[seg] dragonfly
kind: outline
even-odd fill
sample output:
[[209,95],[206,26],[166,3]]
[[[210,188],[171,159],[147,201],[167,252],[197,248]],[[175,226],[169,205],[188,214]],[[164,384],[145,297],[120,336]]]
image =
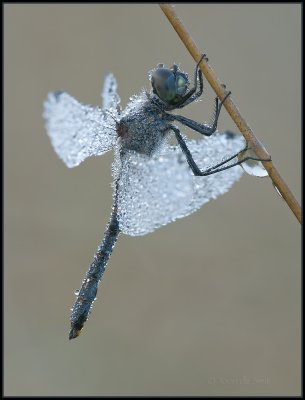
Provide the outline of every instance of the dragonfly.
[[[199,67],[202,59],[207,56],[203,55],[195,67],[193,87],[190,87],[189,75],[176,64],[169,68],[162,64],[148,72],[151,85],[150,92],[144,89],[138,94],[132,97],[124,110],[120,106],[121,101],[117,91],[117,82],[112,72],[106,75],[101,95],[102,99],[102,108],[82,104],[67,93],[58,91],[49,93],[44,103],[44,117],[46,121],[46,130],[54,149],[57,154],[68,167],[76,167],[88,157],[101,155],[110,150],[114,150],[114,160],[112,166],[112,175],[113,203],[111,215],[102,240],[99,245],[79,290],[75,291],[76,297],[70,318],[71,325],[69,339],[76,338],[80,333],[91,312],[98,288],[113,249],[120,233],[133,236],[144,235],[180,218],[190,215],[204,204],[228,191],[241,177],[243,173],[242,165],[248,161],[261,161],[253,154],[247,155],[248,148],[242,136],[229,131],[217,132],[217,124],[221,109],[230,92],[225,95],[222,101],[215,99],[215,109],[211,123],[201,123],[172,112],[186,106],[199,99],[203,92],[203,77]],[[188,139],[180,130],[177,123],[201,134],[201,140]],[[177,145],[170,144],[170,138],[176,139]],[[224,154],[232,155],[224,159]]]

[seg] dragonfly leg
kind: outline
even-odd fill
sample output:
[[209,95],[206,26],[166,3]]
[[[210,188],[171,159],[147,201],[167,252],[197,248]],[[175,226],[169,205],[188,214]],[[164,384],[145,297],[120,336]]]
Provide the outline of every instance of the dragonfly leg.
[[221,108],[226,99],[230,96],[231,92],[228,92],[224,98],[219,105],[219,100],[216,96],[215,103],[215,113],[212,124],[211,126],[194,121],[181,115],[178,115],[165,113],[168,120],[169,121],[177,121],[195,131],[196,131],[201,134],[206,136],[210,136],[216,131],[217,127],[218,119],[220,114]]
[[206,176],[210,175],[229,169],[238,165],[240,165],[244,162],[248,160],[263,161],[271,161],[271,157],[265,160],[258,158],[249,156],[242,159],[232,164],[222,167],[225,164],[237,157],[248,149],[248,145],[246,145],[244,149],[223,161],[208,169],[202,172],[194,160],[191,153],[186,144],[178,128],[172,125],[171,125],[170,129],[174,131],[177,141],[180,146],[182,151],[186,157],[188,163],[191,169],[195,176]]

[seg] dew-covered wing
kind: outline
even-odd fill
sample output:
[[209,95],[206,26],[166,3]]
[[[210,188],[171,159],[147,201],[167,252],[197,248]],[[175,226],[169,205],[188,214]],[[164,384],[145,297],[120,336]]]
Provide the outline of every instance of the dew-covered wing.
[[112,116],[97,107],[82,104],[65,92],[51,92],[44,103],[44,111],[43,115],[46,120],[46,130],[56,153],[65,163],[69,167],[74,167],[78,165],[88,157],[95,155],[100,155],[112,149],[115,144],[117,136],[115,122]]
[[183,214],[187,208],[193,191],[192,177],[185,162],[180,152],[175,149],[168,148],[164,153],[152,158],[132,151],[127,152],[122,159],[119,168],[116,164],[118,160],[115,161],[114,168],[118,168],[117,195],[118,218],[121,231],[131,236],[143,235],[153,231],[161,226],[173,221],[179,214]]
[[118,107],[120,103],[120,98],[117,92],[117,86],[118,88],[117,82],[113,74],[109,72],[105,76],[103,88],[101,93],[103,108],[105,110],[110,109],[117,110]]
[[[240,151],[245,147],[245,142],[242,136],[226,132],[224,133],[217,133],[208,138],[199,141],[193,140],[188,140],[187,145],[196,163],[202,172],[217,164],[229,158]],[[193,176],[193,196],[191,200],[184,216],[191,214],[198,209],[204,204],[211,200],[215,199],[229,190],[241,177],[244,171],[239,165],[220,172],[206,176]],[[221,167],[228,166],[238,161],[236,157]]]
[[[194,176],[187,163],[184,155],[179,146],[165,146],[163,150],[152,158],[131,152],[121,160],[121,165],[116,160],[114,166],[117,171],[116,175],[118,179],[117,192],[118,217],[121,231],[133,236],[146,234],[179,218],[189,215],[198,209],[205,203],[227,192],[235,182],[239,180],[244,171],[238,165],[225,171],[203,177]],[[212,137],[199,140],[185,140],[196,162],[201,170],[205,170],[238,152],[244,147],[244,140],[238,135],[216,133]],[[229,162],[233,163],[236,159]]]

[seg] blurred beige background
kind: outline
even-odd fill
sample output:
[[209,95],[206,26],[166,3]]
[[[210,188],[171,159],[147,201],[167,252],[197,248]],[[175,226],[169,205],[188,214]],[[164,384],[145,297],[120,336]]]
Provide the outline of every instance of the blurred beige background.
[[[169,65],[176,61],[191,74],[195,64],[157,4],[131,5],[7,5],[4,9],[4,113],[4,212],[5,222],[4,309],[5,313],[4,368],[5,395],[263,395],[300,395],[300,225],[287,206],[276,193],[268,179],[258,179],[245,176],[230,192],[191,215],[143,237],[121,236],[108,265],[93,312],[80,337],[68,342],[70,307],[105,228],[111,210],[111,153],[90,159],[76,169],[69,169],[57,158],[44,131],[42,104],[48,91],[63,89],[82,102],[99,105],[103,75],[110,70],[117,76],[123,105],[144,86],[149,87],[147,71],[161,61]],[[219,5],[189,4],[175,7],[202,52],[207,53],[212,67],[232,92],[232,96],[258,137],[264,142],[281,174],[299,201],[301,196],[301,5]],[[214,102],[214,95],[207,83],[203,102],[191,106],[182,113],[198,121],[209,120]],[[220,118],[219,129],[236,129],[224,109]]]

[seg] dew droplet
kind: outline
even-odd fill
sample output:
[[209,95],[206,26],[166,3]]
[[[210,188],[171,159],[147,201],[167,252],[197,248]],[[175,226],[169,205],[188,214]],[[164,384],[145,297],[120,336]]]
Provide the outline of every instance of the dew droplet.
[[276,185],[273,183],[273,186],[278,195],[282,198],[280,199],[283,199],[283,197],[280,192]]
[[[260,177],[264,177],[268,176],[268,173],[261,161],[253,160],[249,159],[242,163],[241,166],[245,172],[251,176]],[[255,152],[251,149],[246,149],[248,150],[243,151],[239,154],[238,159],[240,161],[245,158],[248,157],[252,157],[257,158],[257,156]]]

